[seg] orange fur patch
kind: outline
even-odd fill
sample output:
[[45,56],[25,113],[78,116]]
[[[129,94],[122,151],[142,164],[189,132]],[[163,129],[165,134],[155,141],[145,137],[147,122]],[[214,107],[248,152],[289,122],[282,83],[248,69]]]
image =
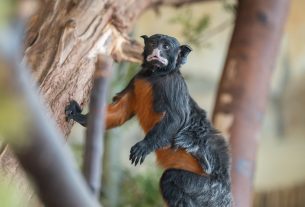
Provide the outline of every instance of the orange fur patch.
[[153,105],[153,94],[151,86],[149,82],[140,79],[135,81],[135,86],[134,90],[135,98],[135,111],[140,124],[145,132],[146,133],[157,123],[161,120],[164,115],[164,113],[158,113],[154,112]]
[[119,101],[112,104],[108,105],[106,116],[106,129],[108,129],[121,125],[126,121],[132,116],[134,112],[134,108],[133,101],[134,100],[133,95],[131,92],[129,92],[125,94],[118,100]]
[[157,159],[158,164],[162,167],[166,169],[171,168],[183,169],[189,171],[202,175],[204,172],[198,161],[191,155],[184,150],[182,149],[178,149],[176,150],[169,148],[165,149],[161,149],[156,151]]

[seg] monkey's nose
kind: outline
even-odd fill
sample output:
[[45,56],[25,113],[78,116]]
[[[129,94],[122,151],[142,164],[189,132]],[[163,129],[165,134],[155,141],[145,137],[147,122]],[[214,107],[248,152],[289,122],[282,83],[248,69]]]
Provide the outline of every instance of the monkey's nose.
[[157,48],[154,49],[152,55],[153,53],[153,57],[155,57],[159,58],[160,56],[160,50]]

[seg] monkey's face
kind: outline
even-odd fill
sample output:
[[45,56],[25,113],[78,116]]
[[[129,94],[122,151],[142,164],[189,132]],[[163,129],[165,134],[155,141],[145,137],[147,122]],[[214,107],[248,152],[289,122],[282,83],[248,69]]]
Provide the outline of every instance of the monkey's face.
[[166,35],[156,34],[149,37],[145,35],[140,36],[144,38],[145,44],[143,56],[144,56],[144,65],[148,66],[154,70],[158,70],[163,72],[166,71],[170,71],[177,68],[178,69],[181,64],[185,63],[186,58],[187,54],[191,51],[190,47],[184,45],[180,46],[179,42],[173,37],[168,36]]

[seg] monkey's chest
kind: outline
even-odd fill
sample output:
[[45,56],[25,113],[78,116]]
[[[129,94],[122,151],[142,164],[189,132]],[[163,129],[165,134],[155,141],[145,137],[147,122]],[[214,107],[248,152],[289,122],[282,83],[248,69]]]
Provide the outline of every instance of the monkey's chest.
[[135,112],[141,126],[145,132],[146,133],[157,123],[161,120],[164,115],[164,113],[159,113],[154,111],[154,100],[152,86],[149,82],[141,79],[135,81],[134,86],[134,93],[136,101],[135,102]]
[[[165,113],[159,113],[155,112],[154,107],[154,101],[152,85],[147,81],[139,79],[135,81],[134,86],[134,93],[136,99],[135,104],[135,109],[136,115],[139,121],[141,126],[146,133],[155,126],[154,125],[161,121]],[[166,169],[171,168],[175,168],[187,170],[198,174],[202,174],[203,170],[197,160],[183,149],[175,150],[169,147],[165,149],[160,149],[156,151],[157,161],[160,166]]]

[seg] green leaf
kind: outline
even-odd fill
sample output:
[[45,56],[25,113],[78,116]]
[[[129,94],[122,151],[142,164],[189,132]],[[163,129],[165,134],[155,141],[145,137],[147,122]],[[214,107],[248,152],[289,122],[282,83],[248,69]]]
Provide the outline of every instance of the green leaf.
[[206,15],[205,15],[201,17],[198,22],[195,28],[195,32],[198,34],[200,34],[205,30],[207,29],[210,23],[210,17]]

